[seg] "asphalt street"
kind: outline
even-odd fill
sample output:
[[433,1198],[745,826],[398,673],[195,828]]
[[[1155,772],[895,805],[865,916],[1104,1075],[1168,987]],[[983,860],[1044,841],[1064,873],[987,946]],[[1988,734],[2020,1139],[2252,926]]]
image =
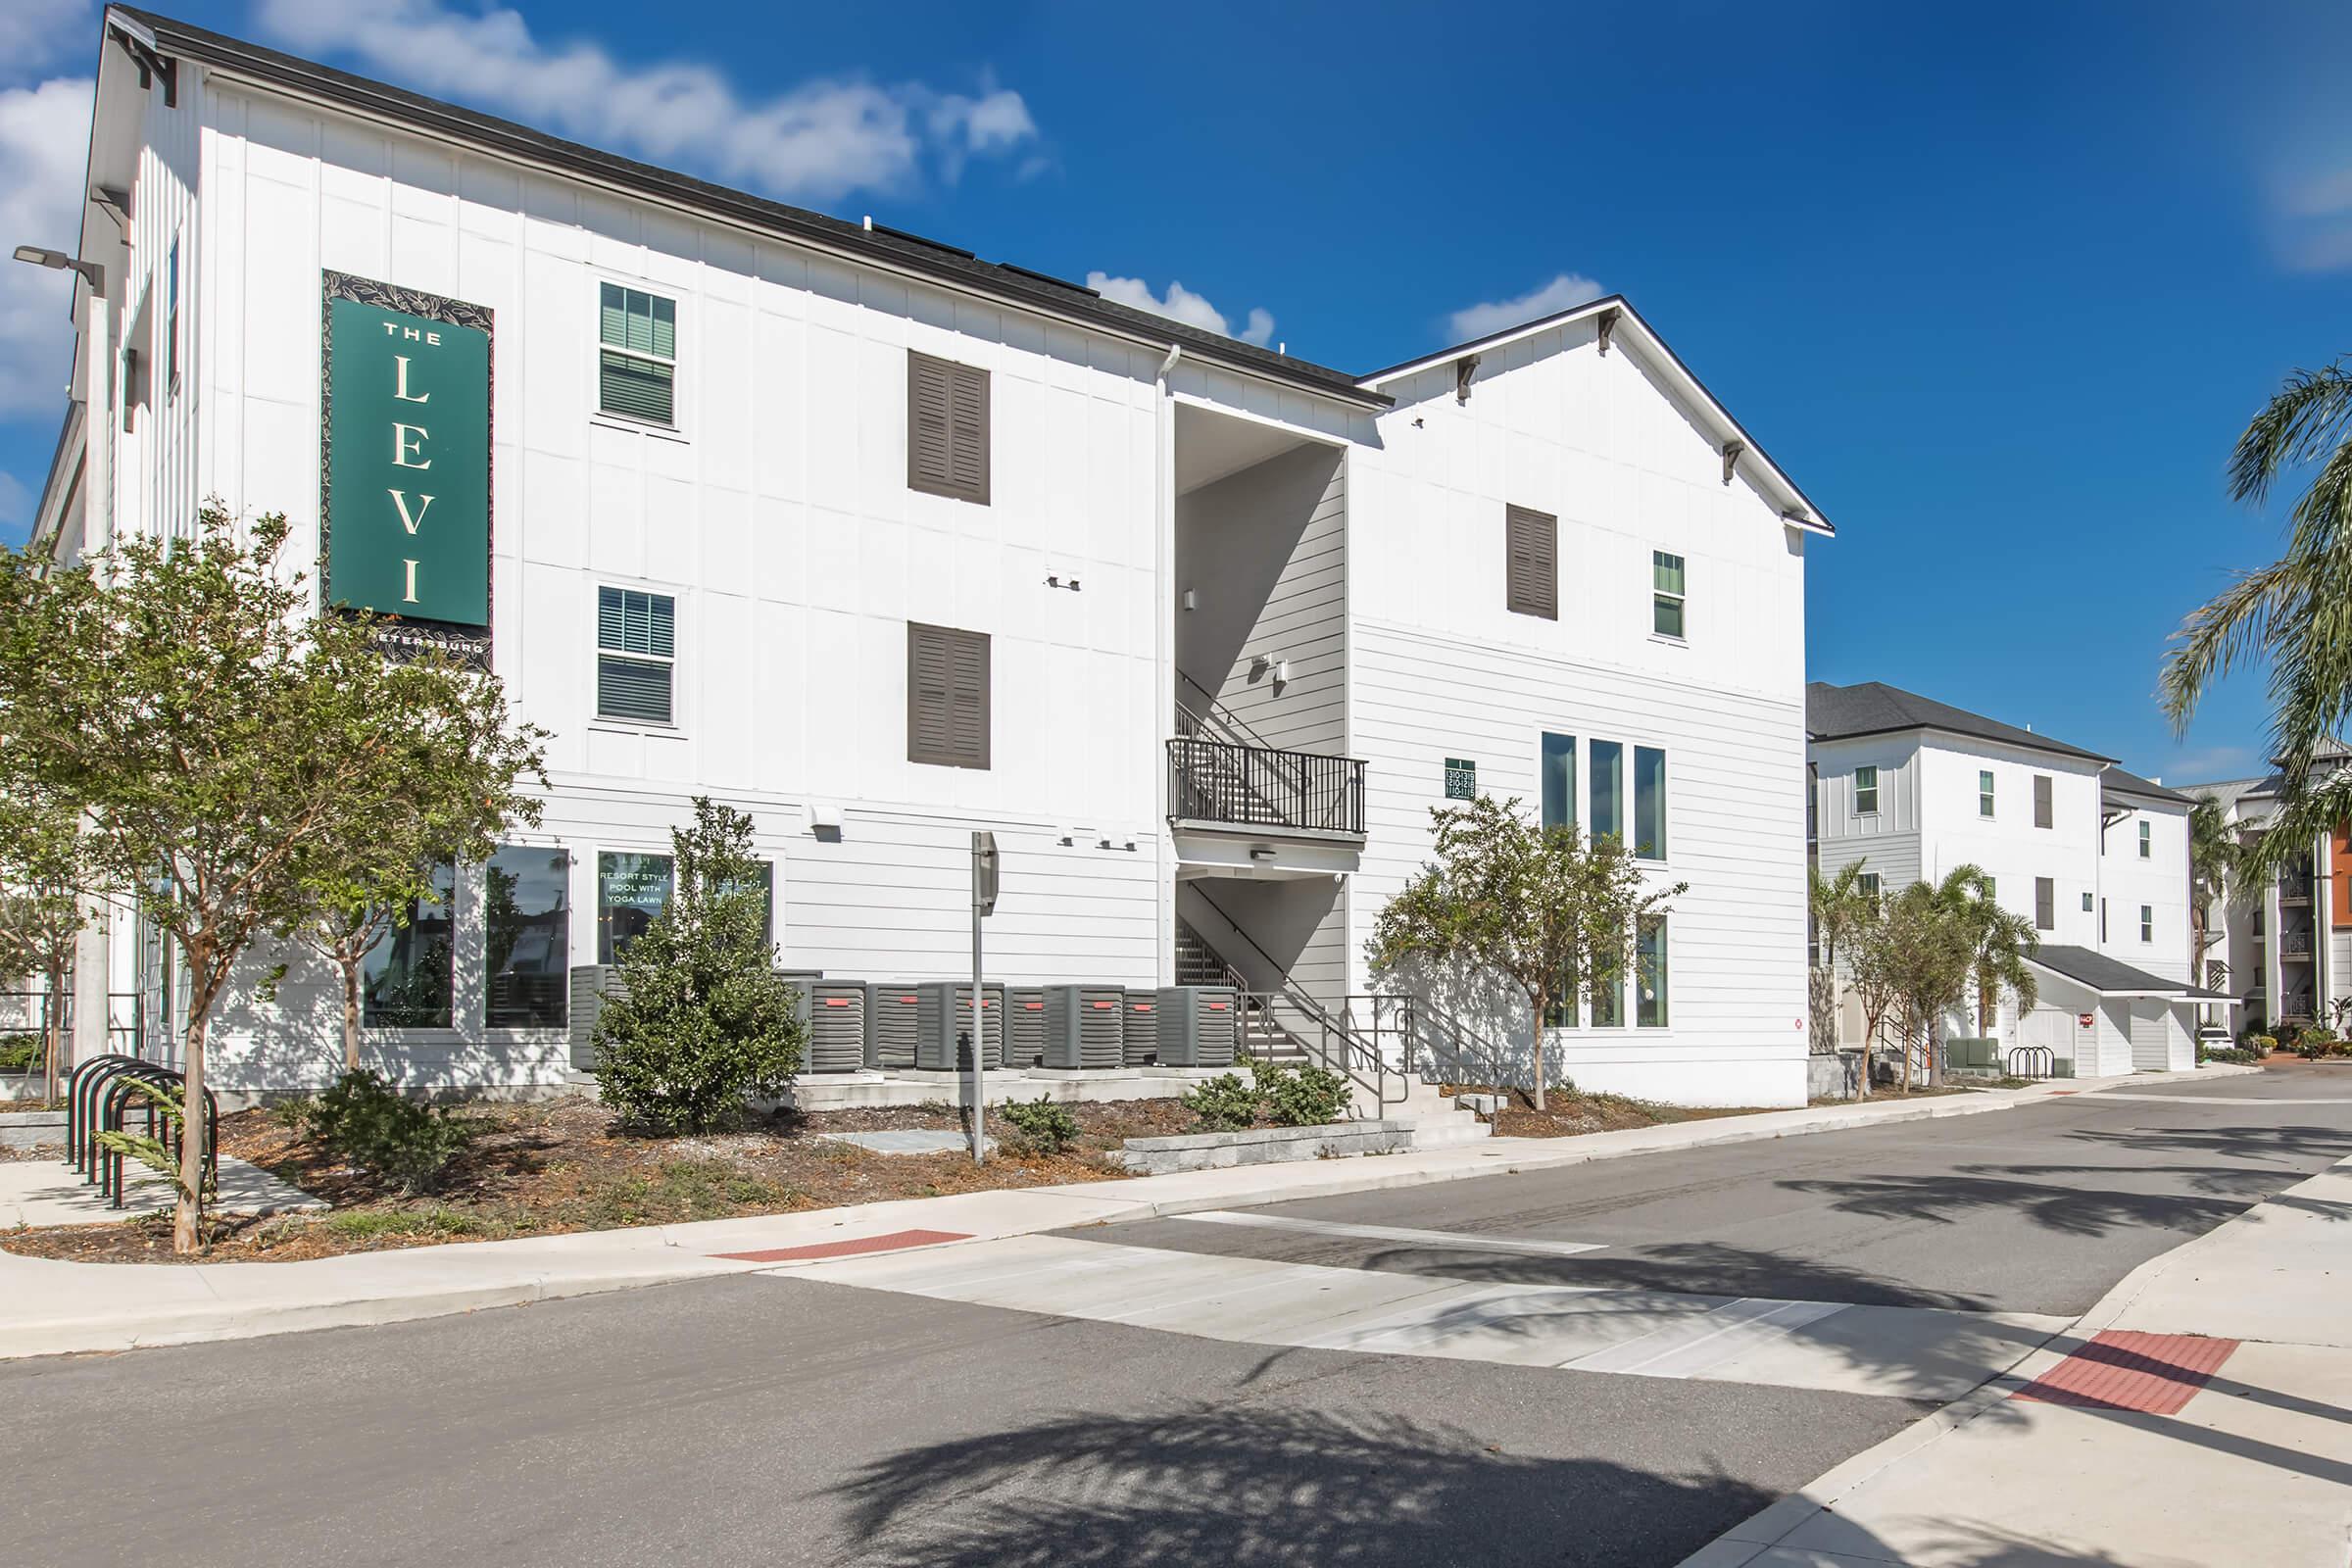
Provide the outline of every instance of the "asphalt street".
[[860,1289],[821,1270],[728,1278],[411,1324],[0,1365],[0,1418],[10,1481],[0,1492],[0,1540],[11,1564],[431,1564],[434,1568],[722,1562],[926,1564],[1667,1564],[1939,1401],[1757,1380],[1684,1356],[1670,1373],[1527,1363],[1526,1340],[1380,1353],[1133,1326],[1121,1287],[1178,1269],[1253,1270],[1254,1314],[1302,1322],[1333,1286],[1515,1292],[1514,1299],[1636,1301],[1646,1314],[1693,1300],[1710,1315],[1798,1301],[1915,1323],[2080,1311],[2133,1266],[2352,1152],[2352,1071],[2278,1073],[2001,1112],[1279,1206],[1228,1221],[1159,1221],[1015,1242],[1071,1254],[1096,1284],[1062,1314],[980,1305],[980,1248],[935,1249],[907,1288]]

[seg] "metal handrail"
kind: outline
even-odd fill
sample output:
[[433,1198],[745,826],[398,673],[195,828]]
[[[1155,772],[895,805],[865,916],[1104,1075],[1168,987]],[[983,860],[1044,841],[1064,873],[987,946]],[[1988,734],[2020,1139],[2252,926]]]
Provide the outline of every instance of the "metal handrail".
[[[1409,1085],[1391,1095],[1389,1080],[1404,1076],[1391,1071],[1380,1050],[1292,981],[1285,966],[1271,956],[1212,897],[1196,885],[1195,891],[1268,966],[1281,982],[1276,992],[1243,987],[1237,1024],[1252,1004],[1328,1067],[1335,1066],[1357,1085],[1370,1091],[1380,1113],[1408,1098]],[[1310,1045],[1275,1012],[1279,1004],[1301,1014],[1317,1033],[1320,1049]],[[1195,926],[1195,938],[1232,973],[1232,967]]]
[[1270,751],[1281,750],[1224,705],[1209,689],[1181,669],[1177,669],[1178,678],[1206,700],[1204,711],[1178,699],[1177,706],[1180,713],[1198,725],[1211,725],[1226,732],[1224,738],[1233,744],[1253,746]]
[[1430,1000],[1407,992],[1351,994],[1343,1004],[1351,1019],[1359,1002],[1371,1017],[1367,1032],[1376,1043],[1393,1036],[1399,1041],[1399,1062],[1406,1073],[1417,1073],[1426,1081],[1478,1085],[1500,1090],[1530,1087],[1501,1047]]
[[1364,761],[1345,757],[1270,750],[1195,737],[1175,737],[1166,742],[1169,767],[1168,794],[1170,819],[1338,832],[1360,836],[1364,833]]

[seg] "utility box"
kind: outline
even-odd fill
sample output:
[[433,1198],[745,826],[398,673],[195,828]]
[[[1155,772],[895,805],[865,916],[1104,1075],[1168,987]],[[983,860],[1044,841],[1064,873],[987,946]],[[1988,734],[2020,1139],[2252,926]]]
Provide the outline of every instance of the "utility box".
[[867,986],[865,1048],[864,1065],[870,1070],[908,1070],[915,1066],[919,1034],[920,985],[909,982],[873,982]]
[[1125,992],[1123,1007],[1123,1064],[1129,1066],[1147,1065],[1153,1061],[1158,1050],[1157,992],[1150,989],[1135,989]]
[[[916,1069],[931,1071],[956,1071],[963,1066],[958,1051],[959,1038],[972,1032],[971,983],[939,981],[918,985]],[[981,994],[987,1034],[984,1066],[990,1071],[1003,1070],[1005,1015],[1005,989],[1002,984],[986,983]]]
[[1115,1069],[1124,1063],[1124,988],[1113,985],[1063,985],[1044,986],[1043,1065],[1056,1070]]
[[1042,1064],[1046,1039],[1046,986],[1011,986],[1005,990],[1005,1041],[1004,1051],[1004,1065],[1011,1070],[1022,1070]]
[[616,965],[581,965],[570,968],[567,1021],[570,1067],[579,1072],[594,1070],[593,1041],[595,1029],[607,997],[624,997],[627,992]]
[[805,1027],[804,1072],[824,1073],[858,1071],[865,1066],[869,986],[859,981],[826,981],[820,978],[795,981],[799,990],[795,1015]]
[[1235,1057],[1238,994],[1233,988],[1218,986],[1173,986],[1157,990],[1156,1053],[1160,1066],[1230,1067]]

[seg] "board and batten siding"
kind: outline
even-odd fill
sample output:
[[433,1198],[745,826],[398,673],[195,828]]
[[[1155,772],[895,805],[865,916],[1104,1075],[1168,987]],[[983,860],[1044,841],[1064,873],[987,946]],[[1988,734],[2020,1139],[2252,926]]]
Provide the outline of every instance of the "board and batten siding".
[[[1481,793],[1535,807],[1541,735],[1544,731],[1666,749],[1669,858],[1656,881],[1688,880],[1669,919],[1669,1028],[1555,1030],[1548,1037],[1551,1058],[1583,1087],[1699,1103],[1793,1104],[1804,1102],[1806,911],[1801,714],[1794,702],[1661,683],[1635,673],[1358,621],[1355,626],[1355,744],[1368,762],[1368,848],[1350,889],[1352,930],[1368,935],[1385,904],[1431,856],[1430,809],[1444,805],[1443,761],[1449,756],[1475,760]],[[1489,1038],[1514,1048],[1528,1036],[1523,1008],[1476,1019]],[[1372,989],[1360,952],[1351,956],[1354,991]]]
[[[1177,667],[1211,691],[1221,705],[1275,749],[1338,755],[1346,748],[1347,565],[1347,457],[1336,448],[1314,444],[1282,454],[1178,497],[1176,505],[1176,568],[1180,587],[1195,594],[1195,608],[1178,614]],[[1287,660],[1290,675],[1277,692],[1273,669]],[[1198,693],[1180,689],[1178,700],[1197,707]]]

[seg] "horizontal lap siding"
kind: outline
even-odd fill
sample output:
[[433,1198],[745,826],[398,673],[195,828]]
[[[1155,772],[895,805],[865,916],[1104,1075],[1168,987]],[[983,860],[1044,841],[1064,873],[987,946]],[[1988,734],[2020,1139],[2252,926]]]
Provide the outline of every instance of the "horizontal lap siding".
[[[1628,1085],[1689,1101],[1801,1096],[1806,923],[1803,830],[1804,738],[1800,707],[1750,695],[1672,684],[1637,674],[1359,622],[1355,629],[1355,745],[1368,763],[1369,844],[1353,891],[1353,928],[1368,934],[1383,905],[1430,856],[1429,808],[1444,804],[1442,770],[1447,756],[1475,760],[1481,792],[1536,808],[1540,735],[1547,730],[1625,743],[1660,746],[1668,752],[1670,877],[1690,885],[1672,905],[1668,1030],[1555,1031],[1550,1049],[1590,1088]],[[1525,1018],[1492,1017],[1487,1032],[1501,1039],[1525,1035]],[[1356,958],[1357,984],[1369,981]]]

